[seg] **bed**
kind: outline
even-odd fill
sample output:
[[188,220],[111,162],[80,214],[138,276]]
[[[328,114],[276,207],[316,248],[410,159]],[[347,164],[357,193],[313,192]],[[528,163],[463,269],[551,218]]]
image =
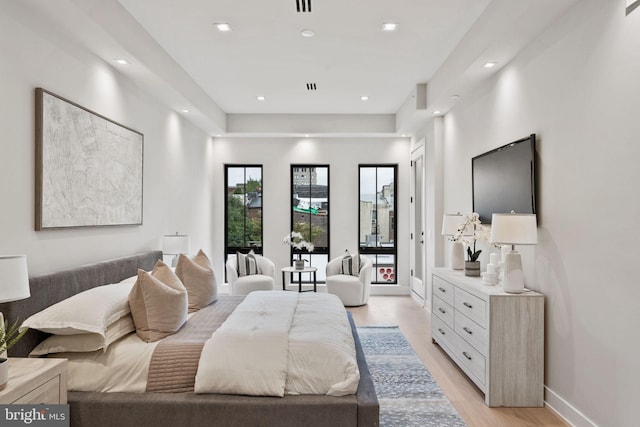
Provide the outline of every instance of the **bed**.
[[[258,397],[239,395],[179,393],[122,393],[68,392],[72,426],[171,426],[182,425],[222,426],[378,426],[379,408],[373,382],[364,357],[353,319],[348,316],[354,339],[360,378],[356,394],[338,397],[323,395],[286,395],[282,397]],[[31,295],[30,299],[0,305],[0,310],[9,319],[23,319],[57,302],[90,288],[120,281],[135,274],[138,268],[150,271],[158,259],[162,259],[162,251],[152,251],[30,278]],[[30,330],[23,339],[10,350],[10,357],[24,357],[48,335],[34,330]]]

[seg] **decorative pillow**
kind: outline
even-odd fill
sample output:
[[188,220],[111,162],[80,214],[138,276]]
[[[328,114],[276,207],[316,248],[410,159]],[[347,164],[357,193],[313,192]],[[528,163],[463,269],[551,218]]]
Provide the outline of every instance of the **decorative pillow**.
[[347,253],[342,260],[341,269],[340,273],[348,275],[359,276],[361,266],[361,262],[359,254],[351,255],[347,251]]
[[240,277],[249,275],[262,274],[258,266],[254,251],[250,249],[250,252],[246,255],[236,251],[237,268],[238,276]]
[[188,306],[189,312],[194,312],[214,302],[217,298],[217,280],[208,258],[204,252],[201,250],[191,259],[180,253],[175,271],[176,275],[180,279],[187,290],[188,296]]
[[120,338],[134,331],[135,327],[131,316],[126,314],[108,327],[104,336],[94,333],[88,333],[72,335],[53,335],[44,340],[29,353],[29,357],[37,357],[52,353],[71,352],[90,352],[102,349],[106,351],[109,345]]
[[84,291],[57,303],[27,318],[21,325],[21,330],[27,328],[35,329],[56,335],[71,335],[91,333],[99,334],[104,337],[108,326],[129,313],[128,295],[133,285],[124,283],[100,286]]
[[150,274],[140,269],[138,273],[138,278],[129,295],[129,303],[133,320],[136,328],[136,332],[141,339],[148,342],[156,341],[174,333],[181,328],[187,319],[188,303],[187,291],[181,281],[169,267],[159,260]]

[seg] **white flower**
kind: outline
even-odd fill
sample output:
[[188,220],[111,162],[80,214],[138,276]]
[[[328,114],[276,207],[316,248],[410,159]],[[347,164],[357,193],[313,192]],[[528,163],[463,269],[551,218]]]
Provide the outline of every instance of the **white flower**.
[[293,231],[284,236],[283,240],[283,244],[286,244],[296,249],[300,250],[305,249],[309,252],[312,252],[314,249],[314,244],[310,243],[305,240],[301,233]]

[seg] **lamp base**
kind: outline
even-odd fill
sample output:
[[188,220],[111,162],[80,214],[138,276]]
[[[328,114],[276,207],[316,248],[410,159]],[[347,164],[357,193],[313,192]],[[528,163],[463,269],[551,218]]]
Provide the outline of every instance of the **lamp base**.
[[524,293],[524,279],[522,269],[522,265],[521,256],[519,252],[513,250],[505,254],[504,258],[503,277],[502,286],[505,292],[512,293]]
[[454,270],[464,270],[464,249],[462,243],[458,242],[454,242],[452,246],[451,259],[451,268]]

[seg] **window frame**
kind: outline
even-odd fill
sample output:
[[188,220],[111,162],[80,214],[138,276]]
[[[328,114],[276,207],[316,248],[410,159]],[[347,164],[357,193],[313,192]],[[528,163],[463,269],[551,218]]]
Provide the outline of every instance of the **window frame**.
[[[367,163],[358,165],[358,245],[360,255],[370,256],[385,255],[393,255],[394,263],[393,267],[394,275],[393,281],[375,281],[377,273],[372,275],[372,285],[398,285],[398,279],[397,271],[398,261],[398,240],[397,229],[398,207],[397,199],[398,181],[398,171],[399,165],[396,163]],[[376,247],[363,246],[360,234],[361,226],[361,172],[363,168],[376,168],[376,183],[375,188],[378,189],[378,168],[393,168],[393,218],[389,219],[392,224],[391,229],[393,233],[393,248],[374,246]],[[371,219],[372,224],[375,216],[376,226],[379,227],[377,207],[377,204]]]
[[[264,172],[263,164],[224,164],[224,187],[225,191],[224,212],[224,245],[225,263],[229,255],[235,255],[236,252],[247,252],[253,249],[254,253],[262,255],[264,246]],[[229,180],[228,170],[231,168],[244,168],[244,186],[247,182],[246,169],[251,168],[259,168],[261,172],[261,190],[260,194],[261,198],[261,207],[260,220],[261,224],[260,235],[260,246],[232,246],[228,246],[228,240],[229,236],[228,229],[228,216]],[[246,221],[247,217],[246,206],[245,209],[243,229],[246,230]],[[230,253],[230,248],[232,249]]]

